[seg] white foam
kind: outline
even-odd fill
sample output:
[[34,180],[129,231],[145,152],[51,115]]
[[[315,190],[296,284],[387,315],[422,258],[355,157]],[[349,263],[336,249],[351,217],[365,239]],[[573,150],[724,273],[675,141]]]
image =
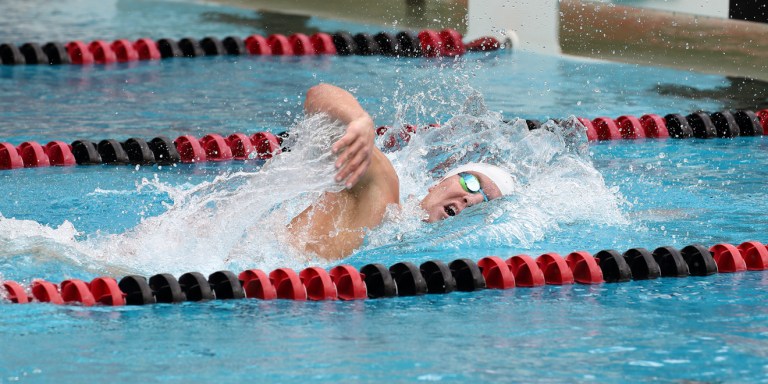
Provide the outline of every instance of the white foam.
[[[586,155],[586,139],[581,125],[573,118],[560,125],[549,122],[543,128],[530,132],[522,119],[506,125],[499,114],[487,110],[479,93],[469,97],[462,112],[441,127],[419,132],[403,150],[387,154],[400,176],[403,205],[402,210],[390,210],[383,225],[371,231],[360,253],[388,247],[405,252],[417,249],[438,249],[479,242],[499,246],[530,246],[561,225],[582,221],[604,224],[624,224],[626,220],[620,208],[624,203],[618,191],[607,188],[602,177]],[[128,273],[149,274],[163,272],[178,274],[193,270],[209,273],[221,269],[261,268],[267,270],[279,267],[301,268],[309,264],[328,265],[287,245],[285,225],[325,191],[339,191],[342,187],[333,181],[335,159],[329,149],[345,129],[322,116],[314,116],[302,120],[292,130],[288,144],[293,150],[275,157],[258,172],[231,172],[196,185],[169,185],[158,178],[141,180],[136,190],[152,190],[169,196],[172,202],[161,215],[144,219],[135,227],[121,234],[92,235],[84,239],[69,221],[53,228],[28,220],[0,218],[0,257],[26,255],[65,262],[93,272],[117,275]],[[485,161],[507,168],[523,184],[521,193],[469,209],[457,217],[435,224],[422,223],[418,202],[426,193],[428,187],[453,165],[471,161]],[[122,194],[124,191],[94,190],[95,194]]]
[[[628,204],[618,191],[607,187],[602,176],[594,167],[589,156],[584,128],[574,116],[559,124],[549,121],[540,129],[529,131],[524,120],[517,120],[506,125],[500,115],[486,109],[480,96],[476,94],[468,99],[461,115],[454,117],[438,129],[428,129],[412,136],[409,145],[397,152],[387,154],[401,177],[401,196],[410,196],[402,210],[369,235],[365,250],[392,246],[401,252],[447,249],[455,249],[467,244],[487,244],[493,247],[529,247],[562,225],[579,222],[609,225],[624,225],[629,224],[620,207]],[[453,166],[469,162],[486,162],[498,165],[510,171],[522,185],[520,193],[473,207],[460,215],[436,224],[423,224],[417,204],[431,185]]]

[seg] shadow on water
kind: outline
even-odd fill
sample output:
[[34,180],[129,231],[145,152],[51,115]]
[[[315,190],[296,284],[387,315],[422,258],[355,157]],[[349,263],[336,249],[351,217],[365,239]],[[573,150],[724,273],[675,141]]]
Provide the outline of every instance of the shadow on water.
[[254,12],[255,17],[249,17],[227,13],[215,12],[206,12],[201,15],[202,19],[207,22],[215,22],[241,26],[246,26],[261,30],[269,34],[285,34],[287,35],[295,33],[313,34],[321,31],[319,29],[308,25],[311,16],[298,15],[262,10]]
[[727,77],[729,84],[709,89],[702,89],[694,87],[668,84],[660,84],[656,89],[660,95],[670,96],[676,96],[694,99],[706,99],[720,101],[723,105],[723,109],[736,110],[758,110],[768,108],[768,82],[744,77],[731,77]]

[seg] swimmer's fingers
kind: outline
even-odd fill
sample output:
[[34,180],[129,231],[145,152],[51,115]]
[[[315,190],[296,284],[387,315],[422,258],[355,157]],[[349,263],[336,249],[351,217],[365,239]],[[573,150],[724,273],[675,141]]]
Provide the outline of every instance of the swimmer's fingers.
[[360,147],[360,140],[357,133],[348,131],[345,135],[332,146],[333,153],[339,154],[335,165],[337,169],[342,167],[349,157],[353,155],[355,151],[355,147]]
[[355,155],[360,149],[365,149],[369,152],[372,152],[374,134],[373,127],[373,122],[367,114],[365,117],[354,120],[348,124],[345,135],[330,147],[335,154],[342,152],[336,163],[336,167],[339,168],[345,163],[348,158]]
[[336,181],[338,182],[346,179],[346,186],[349,188],[355,185],[361,175],[367,171],[374,145],[374,138],[373,121],[367,114],[352,121],[347,125],[346,132],[337,142],[332,145],[332,151],[335,153],[340,153],[335,165],[339,170],[336,176]]
[[358,151],[356,155],[349,160],[342,171],[345,172],[346,181],[345,186],[348,188],[352,188],[366,172],[371,162],[371,156],[365,151]]
[[349,129],[338,141],[333,144],[331,148],[333,153],[338,153],[355,141],[355,136],[357,136],[356,132],[352,132]]
[[370,156],[367,152],[364,142],[358,141],[345,148],[339,157],[336,162],[336,166],[339,170],[336,176],[336,181],[341,181],[347,178],[350,174],[354,173],[361,164]]
[[355,185],[360,179],[367,171],[371,163],[371,156],[369,155],[363,157],[362,163],[358,166],[356,171],[350,176],[347,183],[347,187],[350,188]]

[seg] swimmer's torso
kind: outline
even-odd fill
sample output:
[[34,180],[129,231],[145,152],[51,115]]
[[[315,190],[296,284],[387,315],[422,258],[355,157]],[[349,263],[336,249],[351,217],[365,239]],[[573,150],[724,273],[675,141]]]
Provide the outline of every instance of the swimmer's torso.
[[291,236],[292,245],[300,250],[313,253],[327,259],[339,259],[347,256],[362,244],[366,229],[374,228],[381,223],[388,205],[399,204],[399,179],[387,157],[377,149],[373,152],[370,166],[364,175],[354,188],[335,193],[327,192],[290,222],[287,228]]

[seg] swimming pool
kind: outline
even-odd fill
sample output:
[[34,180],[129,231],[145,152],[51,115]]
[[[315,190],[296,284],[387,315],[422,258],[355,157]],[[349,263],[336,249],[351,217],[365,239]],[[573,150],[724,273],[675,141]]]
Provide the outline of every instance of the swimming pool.
[[[0,304],[3,355],[0,359],[0,381],[156,381],[257,379],[275,381],[476,381],[541,382],[713,381],[756,382],[766,380],[765,273],[755,272],[589,286],[547,287],[350,302],[232,301],[122,308]],[[296,124],[305,90],[321,80],[353,89],[379,125],[446,123],[455,115],[470,119],[461,109],[480,94],[491,112],[502,112],[504,119],[684,112],[722,109],[724,101],[675,96],[657,91],[663,86],[688,85],[707,90],[728,85],[728,79],[688,72],[533,55],[472,54],[456,61],[359,57],[267,58],[241,57],[182,59],[108,67],[0,67],[2,142],[143,137],[282,130]],[[386,225],[345,262],[359,267],[370,262],[426,261],[514,254],[633,248],[764,240],[766,139],[760,137],[702,140],[656,140],[594,143],[585,155],[558,149],[557,137],[542,135],[521,143],[501,120],[484,115],[477,134],[496,140],[508,135],[519,166],[531,165],[537,176],[498,221],[486,226],[471,216],[430,227],[407,221]],[[82,167],[25,169],[1,172],[3,200],[0,204],[0,272],[5,280],[92,278],[100,274],[209,272],[225,268],[303,267],[317,263],[239,247],[231,234],[253,225],[251,199],[223,210],[244,213],[227,218],[210,213],[193,224],[166,212],[175,201],[190,212],[205,212],[210,196],[226,196],[253,179],[270,203],[297,191],[291,181],[304,174],[253,177],[261,162],[230,162],[166,167]],[[248,35],[253,29],[204,16],[211,12],[257,19],[246,11],[199,3],[120,1],[90,8],[79,3],[35,14],[19,5],[0,39],[16,42],[72,39]],[[420,151],[436,147],[418,134],[404,150],[391,154],[402,175],[404,198],[429,182],[422,172]],[[322,30],[378,31],[382,29],[313,19],[306,21]],[[525,223],[521,232],[502,232],[509,223]],[[161,225],[154,230],[135,230],[142,222]],[[475,133],[454,137],[460,148]]]

